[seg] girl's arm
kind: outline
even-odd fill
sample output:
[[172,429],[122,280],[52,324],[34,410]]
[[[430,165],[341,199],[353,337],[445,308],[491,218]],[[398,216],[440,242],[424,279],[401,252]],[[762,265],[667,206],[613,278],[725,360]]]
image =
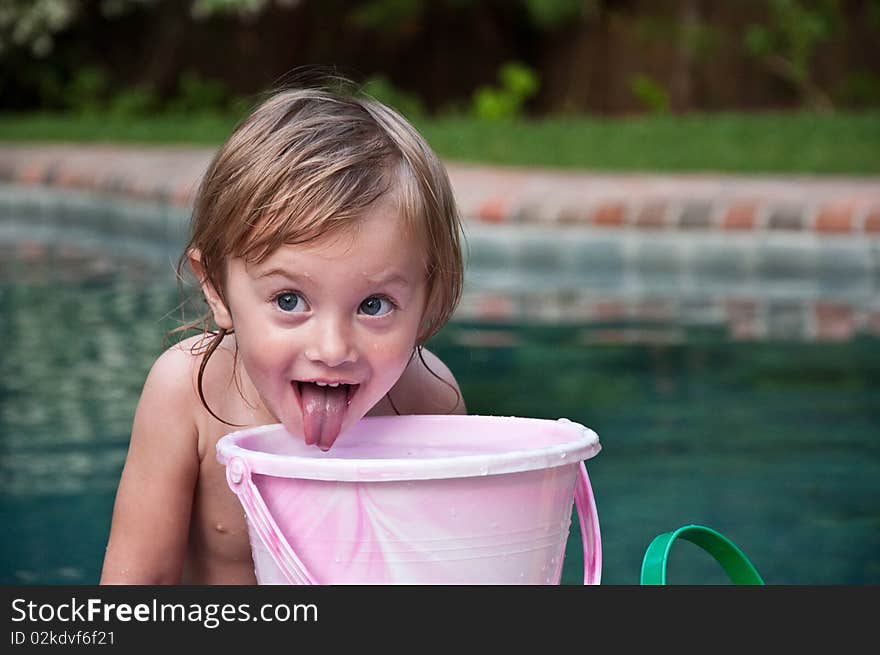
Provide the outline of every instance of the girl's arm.
[[129,449],[117,492],[100,584],[176,584],[180,582],[185,558],[194,488],[199,474],[198,434],[194,420],[191,357],[179,347],[172,347],[157,359],[148,375],[136,410]]

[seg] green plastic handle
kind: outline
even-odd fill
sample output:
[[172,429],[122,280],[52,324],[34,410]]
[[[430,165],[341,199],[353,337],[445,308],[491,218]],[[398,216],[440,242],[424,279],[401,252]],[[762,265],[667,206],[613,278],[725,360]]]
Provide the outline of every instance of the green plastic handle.
[[718,532],[705,526],[691,524],[681,527],[674,531],[657,535],[649,545],[643,558],[640,585],[667,585],[666,567],[669,553],[675,540],[680,538],[698,545],[716,559],[732,582],[737,585],[761,585],[765,584],[757,570],[745,555],[734,543]]

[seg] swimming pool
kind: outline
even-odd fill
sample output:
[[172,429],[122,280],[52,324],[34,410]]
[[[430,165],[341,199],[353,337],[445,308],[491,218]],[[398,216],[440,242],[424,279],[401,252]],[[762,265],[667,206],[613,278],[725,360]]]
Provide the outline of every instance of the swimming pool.
[[[840,240],[827,252],[812,244],[808,253],[781,243],[708,244],[685,236],[636,241],[581,230],[556,240],[544,233],[472,231],[466,293],[456,318],[430,343],[458,376],[470,413],[571,418],[595,429],[604,450],[588,464],[599,513],[603,543],[603,584],[637,584],[642,554],[654,535],[688,523],[708,524],[737,542],[770,584],[880,584],[880,284],[869,247]],[[92,584],[98,580],[116,486],[125,455],[131,419],[143,379],[174,320],[179,297],[172,268],[180,241],[180,216],[167,207],[4,187],[0,192],[0,413],[0,516],[6,528],[0,551],[0,582],[7,584]],[[697,549],[684,542],[673,551],[669,579],[676,583],[725,583],[722,572]],[[581,575],[579,532],[573,523],[562,583],[577,584]]]

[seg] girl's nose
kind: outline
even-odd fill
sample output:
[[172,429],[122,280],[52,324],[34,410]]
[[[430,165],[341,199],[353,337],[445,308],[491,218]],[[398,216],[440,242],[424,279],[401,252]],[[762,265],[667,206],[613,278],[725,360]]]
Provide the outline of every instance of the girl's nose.
[[337,367],[347,363],[353,363],[356,359],[356,352],[347,329],[337,320],[328,320],[316,323],[310,345],[305,350],[305,355],[310,361],[323,364],[329,367]]

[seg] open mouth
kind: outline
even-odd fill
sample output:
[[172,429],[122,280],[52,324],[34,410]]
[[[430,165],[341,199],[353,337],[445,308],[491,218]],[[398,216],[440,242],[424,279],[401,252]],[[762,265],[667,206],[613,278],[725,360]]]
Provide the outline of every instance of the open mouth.
[[312,396],[318,396],[322,393],[331,396],[337,396],[345,401],[345,407],[349,406],[354,395],[359,387],[359,384],[339,383],[322,383],[310,381],[303,381],[295,380],[291,382],[301,408],[303,407],[303,399]]

